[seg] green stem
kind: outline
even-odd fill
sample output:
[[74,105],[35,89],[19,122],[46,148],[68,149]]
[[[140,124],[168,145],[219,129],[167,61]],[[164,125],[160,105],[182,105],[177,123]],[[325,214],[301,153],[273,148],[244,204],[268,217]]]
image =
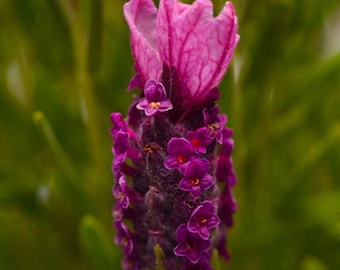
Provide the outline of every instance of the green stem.
[[[89,49],[87,39],[85,38],[86,34],[82,26],[83,25],[80,12],[76,7],[67,6],[65,3],[59,2],[67,17],[70,25],[76,64],[75,79],[76,87],[84,103],[85,109],[85,121],[87,126],[88,138],[88,143],[95,168],[99,168],[98,172],[104,163],[101,153],[101,140],[99,123],[98,119],[97,104],[95,96],[93,92],[93,80],[88,71],[90,70],[87,65],[89,64],[88,58],[89,54]],[[100,13],[101,11],[96,10],[96,13]],[[91,5],[96,5],[93,1]]]
[[165,256],[163,251],[160,245],[158,244],[156,244],[154,248],[154,251],[156,260],[155,265],[155,269],[153,270],[165,270],[164,263],[163,265],[164,256]]
[[41,129],[42,133],[51,149],[52,152],[64,173],[68,176],[68,178],[74,182],[78,181],[77,180],[77,174],[68,157],[63,149],[60,144],[49,122],[42,111],[36,111],[33,115],[33,120],[37,127]]

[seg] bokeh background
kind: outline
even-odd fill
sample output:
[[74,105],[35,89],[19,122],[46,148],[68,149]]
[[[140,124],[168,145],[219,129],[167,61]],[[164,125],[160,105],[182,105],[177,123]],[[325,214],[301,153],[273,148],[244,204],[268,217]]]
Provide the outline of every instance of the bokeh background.
[[[128,29],[122,14],[123,0],[0,0],[0,269],[100,270],[120,268],[121,251],[113,242],[114,235],[111,213],[112,204],[111,145],[109,114],[113,111],[120,111],[125,115],[133,95],[125,91],[134,70],[128,40]],[[231,67],[221,86],[222,98],[219,104],[229,116],[229,125],[234,129],[236,145],[234,159],[239,181],[234,191],[239,205],[234,227],[228,232],[228,243],[233,260],[227,264],[221,263],[221,269],[240,270],[340,270],[340,7],[339,0],[316,1],[306,0],[235,0],[239,22],[241,39]],[[224,1],[214,1],[217,12],[222,6]]]

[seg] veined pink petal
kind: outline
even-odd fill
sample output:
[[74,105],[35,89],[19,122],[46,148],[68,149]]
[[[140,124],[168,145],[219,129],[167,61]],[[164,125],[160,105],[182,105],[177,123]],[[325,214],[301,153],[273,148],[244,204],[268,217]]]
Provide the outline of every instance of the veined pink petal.
[[191,5],[181,3],[176,0],[161,0],[159,6],[157,21],[157,27],[158,31],[157,35],[158,43],[158,49],[161,59],[170,65],[172,65],[174,60],[173,56],[176,51],[176,43],[178,42],[175,31],[174,27],[173,22],[178,16],[186,11]]
[[197,0],[191,5],[185,5],[181,4],[176,0],[161,0],[158,15],[158,47],[160,58],[171,66],[174,66],[177,71],[179,79],[184,89],[189,89],[192,96],[206,95],[206,92],[217,86],[221,80],[229,65],[235,48],[239,38],[237,34],[237,20],[232,3],[227,2],[220,14],[214,18],[212,4],[210,0]]
[[158,81],[161,73],[161,64],[157,50],[156,33],[157,21],[157,9],[152,0],[131,0],[124,5],[124,14],[129,26],[132,51],[133,56],[135,60],[135,67],[136,71],[145,84],[145,81],[150,79]]

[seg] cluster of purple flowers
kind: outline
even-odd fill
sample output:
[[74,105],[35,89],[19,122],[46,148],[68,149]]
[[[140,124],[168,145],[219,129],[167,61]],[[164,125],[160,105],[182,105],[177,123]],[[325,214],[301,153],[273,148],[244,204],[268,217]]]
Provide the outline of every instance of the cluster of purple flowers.
[[136,74],[130,83],[130,89],[137,87],[143,90],[141,94],[130,107],[127,119],[123,120],[121,113],[111,113],[114,159],[112,168],[116,181],[112,190],[116,203],[113,210],[114,224],[117,232],[115,241],[121,246],[124,253],[123,269],[154,269],[156,265],[155,247],[159,246],[163,252],[162,264],[165,269],[211,269],[211,260],[212,250],[216,249],[221,256],[228,260],[226,245],[226,231],[232,224],[232,214],[236,209],[236,203],[232,194],[231,188],[236,182],[231,155],[233,149],[232,130],[226,127],[227,116],[219,113],[219,108],[216,102],[219,97],[218,85],[228,67],[239,38],[237,34],[237,21],[232,4],[228,2],[218,17],[214,18],[212,14],[212,3],[208,0],[197,0],[191,5],[183,4],[175,0],[161,0],[158,11],[151,0],[131,0],[123,7],[131,32],[131,42],[135,65]]

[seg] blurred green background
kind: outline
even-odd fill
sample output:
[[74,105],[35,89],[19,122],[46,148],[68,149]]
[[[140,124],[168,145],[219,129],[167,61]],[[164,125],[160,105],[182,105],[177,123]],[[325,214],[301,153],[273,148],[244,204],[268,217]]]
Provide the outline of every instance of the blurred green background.
[[[0,269],[82,269],[119,269],[121,255],[120,249],[114,245],[111,211],[112,205],[111,144],[109,115],[113,111],[119,111],[126,115],[128,105],[132,100],[132,94],[126,94],[125,90],[133,73],[133,65],[128,40],[128,29],[122,13],[123,0],[0,0]],[[241,39],[231,68],[221,86],[222,98],[220,102],[223,111],[229,114],[229,124],[235,131],[234,161],[239,181],[234,190],[239,206],[235,219],[235,226],[227,234],[233,260],[220,268],[238,270],[340,270],[340,5],[338,0],[317,1],[305,0],[235,0],[239,22]],[[214,1],[217,11],[223,6],[223,1]]]

